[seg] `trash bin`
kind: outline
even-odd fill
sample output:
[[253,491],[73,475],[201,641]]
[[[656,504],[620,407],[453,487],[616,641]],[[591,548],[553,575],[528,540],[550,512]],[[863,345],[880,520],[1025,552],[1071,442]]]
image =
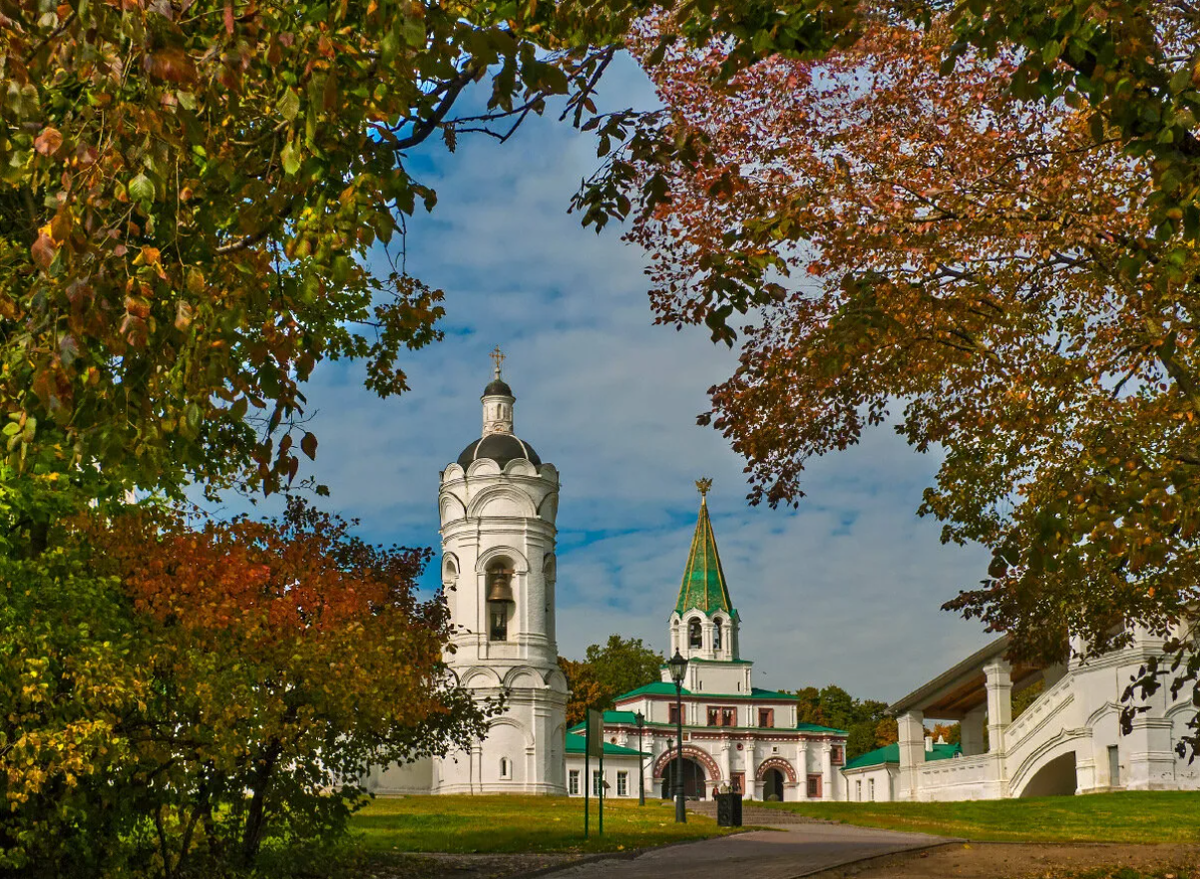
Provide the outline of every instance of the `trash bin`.
[[717,793],[715,796],[717,804],[717,820],[718,826],[727,827],[739,827],[743,825],[742,812],[742,793]]

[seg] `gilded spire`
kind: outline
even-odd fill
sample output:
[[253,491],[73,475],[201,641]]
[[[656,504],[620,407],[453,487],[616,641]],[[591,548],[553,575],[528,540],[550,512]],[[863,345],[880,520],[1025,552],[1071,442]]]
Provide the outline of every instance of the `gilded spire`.
[[709,615],[721,609],[732,615],[733,609],[720,560],[706,502],[706,495],[712,484],[712,479],[702,478],[695,483],[702,497],[697,523],[682,581],[676,608],[676,612],[680,614],[691,608],[697,608]]

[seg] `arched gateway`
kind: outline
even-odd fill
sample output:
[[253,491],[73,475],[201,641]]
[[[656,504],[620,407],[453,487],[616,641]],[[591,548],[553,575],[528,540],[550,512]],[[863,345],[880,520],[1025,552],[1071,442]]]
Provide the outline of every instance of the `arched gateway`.
[[[682,775],[685,797],[703,799],[707,788],[721,781],[721,773],[718,765],[708,752],[692,745],[683,745],[683,768]],[[673,747],[663,752],[655,762],[653,772],[655,782],[660,783],[662,797],[667,800],[675,794],[677,749]]]
[[796,773],[789,761],[777,757],[773,757],[763,761],[759,766],[756,773],[756,780],[763,784],[762,796],[764,800],[784,801],[784,781],[796,783]]

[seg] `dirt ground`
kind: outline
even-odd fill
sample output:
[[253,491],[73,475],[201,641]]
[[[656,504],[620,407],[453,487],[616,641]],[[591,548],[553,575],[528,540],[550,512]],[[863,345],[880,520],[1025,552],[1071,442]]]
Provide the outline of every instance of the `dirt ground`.
[[1005,843],[969,843],[950,845],[914,854],[889,856],[820,873],[819,879],[962,879],[1019,879],[1023,877],[1055,877],[1064,873],[1101,869],[1119,870],[1124,867],[1145,870],[1160,868],[1180,868],[1179,879],[1185,879],[1200,867],[1200,845],[1009,844]]
[[[1178,879],[1190,879],[1200,867],[1200,845],[1097,845],[969,843],[955,844],[924,852],[889,856],[816,874],[810,879],[1061,879],[1064,874],[1101,868],[1116,871],[1125,866],[1140,870],[1179,868]],[[365,879],[514,879],[538,874],[551,867],[569,864],[581,856],[558,854],[517,854],[513,855],[423,855],[397,856],[367,873]]]
[[375,868],[366,872],[362,879],[497,879],[504,877],[516,878],[538,873],[553,866],[565,865],[579,859],[580,855],[554,853],[550,854],[462,854],[396,855],[378,863]]

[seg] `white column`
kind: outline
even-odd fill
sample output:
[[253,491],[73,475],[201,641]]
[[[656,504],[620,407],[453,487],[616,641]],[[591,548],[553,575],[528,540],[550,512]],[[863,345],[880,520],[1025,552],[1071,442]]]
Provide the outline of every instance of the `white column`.
[[925,761],[923,711],[911,710],[898,717],[898,733],[901,793],[899,799],[917,800],[918,788],[918,769]]
[[831,800],[835,799],[833,767],[832,760],[832,746],[830,742],[825,742],[822,747],[821,760],[822,758],[822,800]]
[[1004,659],[996,658],[983,667],[986,680],[989,746],[988,753],[1003,753],[1005,749],[1004,734],[1012,719],[1011,696],[1012,685],[1011,678],[1011,665]]
[[796,787],[796,800],[809,800],[809,740],[801,739],[797,750],[796,759],[796,776],[798,780]]
[[723,776],[719,784],[730,784],[732,788],[732,773],[731,756],[730,752],[733,746],[731,741],[727,740],[721,743],[720,766]]
[[755,777],[757,765],[757,761],[755,757],[754,742],[750,740],[745,740],[743,746],[744,795],[748,798],[761,798],[757,790]]
[[961,735],[961,748],[964,756],[972,756],[984,754],[983,737],[985,706],[981,706],[965,714],[960,723]]

